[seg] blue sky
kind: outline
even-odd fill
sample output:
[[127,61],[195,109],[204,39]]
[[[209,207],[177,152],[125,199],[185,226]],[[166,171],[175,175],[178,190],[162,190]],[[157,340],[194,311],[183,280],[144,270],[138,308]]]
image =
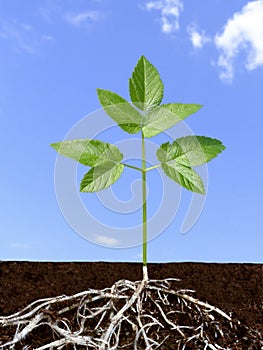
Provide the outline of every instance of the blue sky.
[[[74,184],[76,189],[85,169],[67,160],[60,160],[67,170],[55,173],[56,154],[49,144],[63,139],[67,135],[93,134],[102,140],[118,144],[128,151],[134,150],[136,141],[117,127],[111,127],[111,120],[102,113],[96,93],[96,88],[110,89],[128,99],[128,80],[137,61],[142,54],[158,69],[165,87],[164,102],[200,103],[204,106],[198,113],[186,119],[186,124],[179,126],[169,134],[153,138],[148,147],[148,155],[158,145],[174,135],[188,132],[218,138],[227,146],[226,151],[200,171],[208,178],[208,192],[205,198],[195,197],[193,211],[197,221],[187,233],[181,233],[181,228],[191,204],[192,194],[172,183],[168,183],[168,194],[162,193],[163,179],[157,170],[148,175],[149,217],[158,217],[152,228],[158,230],[158,224],[166,220],[165,214],[173,212],[168,225],[148,243],[148,258],[149,262],[184,261],[215,262],[262,262],[262,126],[263,101],[262,96],[263,72],[263,1],[227,1],[140,0],[136,1],[84,0],[12,0],[8,1],[0,0],[0,81],[1,157],[1,221],[0,260],[105,261],[141,261],[141,246],[128,247],[128,240],[111,237],[111,231],[115,228],[119,235],[132,226],[140,238],[140,186],[137,172],[126,168],[124,176],[112,186],[112,190],[94,194],[74,194],[87,212],[80,220],[82,226],[86,224],[86,240],[70,224],[71,218],[62,216],[60,208],[65,204],[75,218],[79,215],[73,198],[68,197],[66,185],[70,184],[72,171],[77,173]],[[89,217],[94,217],[96,224],[90,228]],[[119,241],[124,248],[117,248]],[[134,158],[132,151],[127,157]],[[58,185],[58,177],[63,183]]]

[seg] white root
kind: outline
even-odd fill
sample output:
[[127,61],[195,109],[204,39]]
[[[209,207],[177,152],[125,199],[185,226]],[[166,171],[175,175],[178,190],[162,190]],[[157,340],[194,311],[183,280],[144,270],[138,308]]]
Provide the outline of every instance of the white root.
[[[143,280],[134,282],[126,280],[117,281],[112,287],[101,290],[92,289],[69,296],[64,295],[56,297],[37,300],[12,315],[0,317],[0,350],[17,349],[23,344],[23,349],[31,349],[31,344],[25,344],[33,331],[43,326],[47,326],[50,330],[51,338],[35,350],[56,349],[66,349],[68,345],[72,345],[75,349],[81,348],[101,350],[112,350],[125,348],[136,350],[154,350],[159,349],[168,341],[173,341],[178,350],[185,349],[189,343],[194,344],[199,348],[214,350],[225,349],[218,342],[218,338],[224,338],[228,328],[232,332],[240,323],[218,308],[191,296],[194,291],[183,289],[175,291],[171,287],[171,283],[179,280],[175,279],[153,280],[148,278],[146,265],[143,269]],[[1,330],[8,328],[16,327],[14,335],[7,340],[1,340]],[[180,317],[191,317],[190,324],[179,324]],[[75,324],[71,323],[67,318],[68,313],[74,312]],[[161,330],[170,332],[164,334],[162,339],[157,333]],[[210,326],[215,335],[212,340],[211,330],[208,337],[207,330]],[[196,322],[196,326],[191,325],[192,321]],[[234,349],[240,349],[236,343]],[[122,332],[125,327],[125,337]],[[128,338],[127,343],[123,338]],[[147,310],[147,306],[152,305]]]
[[116,326],[120,321],[123,317],[125,311],[129,309],[138,298],[142,291],[147,281],[143,279],[142,283],[139,286],[127,303],[124,305],[112,319],[110,324],[103,338],[103,343],[101,347],[98,349],[102,350],[106,350],[106,345],[109,344],[109,341],[113,333]]
[[193,298],[190,296],[184,294],[180,295],[185,299],[190,301],[195,304],[202,306],[209,310],[206,312],[214,311],[216,312],[227,319],[227,320],[231,321],[232,320],[230,316],[229,316],[224,312],[218,308],[210,305],[211,304],[205,303],[203,302]]
[[147,266],[143,265],[143,281],[148,281],[148,273]]

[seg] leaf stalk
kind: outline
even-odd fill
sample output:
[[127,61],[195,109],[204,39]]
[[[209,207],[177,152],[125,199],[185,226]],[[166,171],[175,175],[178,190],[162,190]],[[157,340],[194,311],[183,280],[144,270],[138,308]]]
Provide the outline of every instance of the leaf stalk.
[[137,170],[141,172],[144,170],[138,167],[127,164],[126,163],[122,163],[124,166]]
[[161,164],[157,164],[157,165],[152,166],[145,169],[146,172],[157,168],[161,167]]

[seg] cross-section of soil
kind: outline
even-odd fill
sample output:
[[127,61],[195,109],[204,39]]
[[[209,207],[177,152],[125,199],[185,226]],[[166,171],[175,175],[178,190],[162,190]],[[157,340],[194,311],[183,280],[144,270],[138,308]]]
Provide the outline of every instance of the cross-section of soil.
[[[121,279],[127,279],[133,281],[142,279],[142,265],[138,263],[81,262],[34,262],[0,261],[0,316],[11,314],[19,310],[35,300],[64,294],[71,295],[91,288],[100,289],[111,287],[113,283]],[[241,264],[233,263],[229,264],[209,263],[151,263],[147,266],[150,279],[178,278],[182,280],[175,285],[180,289],[193,289],[197,298],[219,308],[229,314],[233,315],[246,325],[262,332],[263,270],[263,264]],[[1,336],[7,337],[8,333]]]

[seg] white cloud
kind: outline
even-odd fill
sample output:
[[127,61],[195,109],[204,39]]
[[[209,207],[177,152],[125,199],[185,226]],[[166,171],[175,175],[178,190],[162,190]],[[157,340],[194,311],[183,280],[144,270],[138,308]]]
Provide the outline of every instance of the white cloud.
[[10,243],[10,247],[12,248],[19,249],[27,249],[31,246],[30,245],[29,243],[21,242],[12,242],[14,243]]
[[206,36],[205,31],[199,31],[196,26],[196,25],[193,24],[188,26],[187,30],[190,37],[190,39],[194,48],[199,49],[200,49],[207,43],[212,40],[210,38]]
[[86,12],[82,12],[75,14],[69,13],[65,15],[65,19],[71,24],[77,26],[79,26],[85,24],[95,22],[99,20],[103,17],[103,14],[101,12],[97,11],[84,11]]
[[42,40],[50,42],[54,42],[55,40],[55,38],[53,36],[49,35],[42,35],[41,38]]
[[40,35],[37,31],[32,25],[25,23],[21,23],[16,20],[12,20],[8,21],[4,20],[1,20],[0,25],[0,40],[4,41],[15,51],[19,53],[24,53],[33,55],[39,52],[40,45],[42,41],[46,42],[50,42],[56,40],[52,36],[48,35]]
[[33,43],[31,39],[33,30],[32,26],[27,24],[16,22],[18,21],[12,20],[14,21],[1,21],[0,26],[0,38],[3,40],[8,41],[11,45],[16,50],[20,52],[24,52],[29,54],[33,54],[36,53],[35,45]]
[[183,9],[183,4],[181,0],[154,0],[152,1],[147,1],[145,5],[146,10],[150,11],[153,10],[158,10],[161,12],[161,16],[160,20],[161,24],[162,32],[166,34],[170,34],[175,32],[179,30],[179,18],[181,13]]
[[116,246],[119,242],[120,241],[114,238],[109,237],[101,235],[100,235],[96,237],[96,241],[101,244],[104,244],[108,246]]
[[217,48],[220,52],[220,55],[217,64],[221,71],[220,78],[228,83],[232,82],[234,75],[234,62],[240,51],[243,50],[246,52],[246,61],[245,65],[246,69],[251,70],[255,69],[263,65],[263,0],[256,0],[248,3],[241,11],[234,14],[232,18],[228,20],[221,34],[216,34],[214,41]]

